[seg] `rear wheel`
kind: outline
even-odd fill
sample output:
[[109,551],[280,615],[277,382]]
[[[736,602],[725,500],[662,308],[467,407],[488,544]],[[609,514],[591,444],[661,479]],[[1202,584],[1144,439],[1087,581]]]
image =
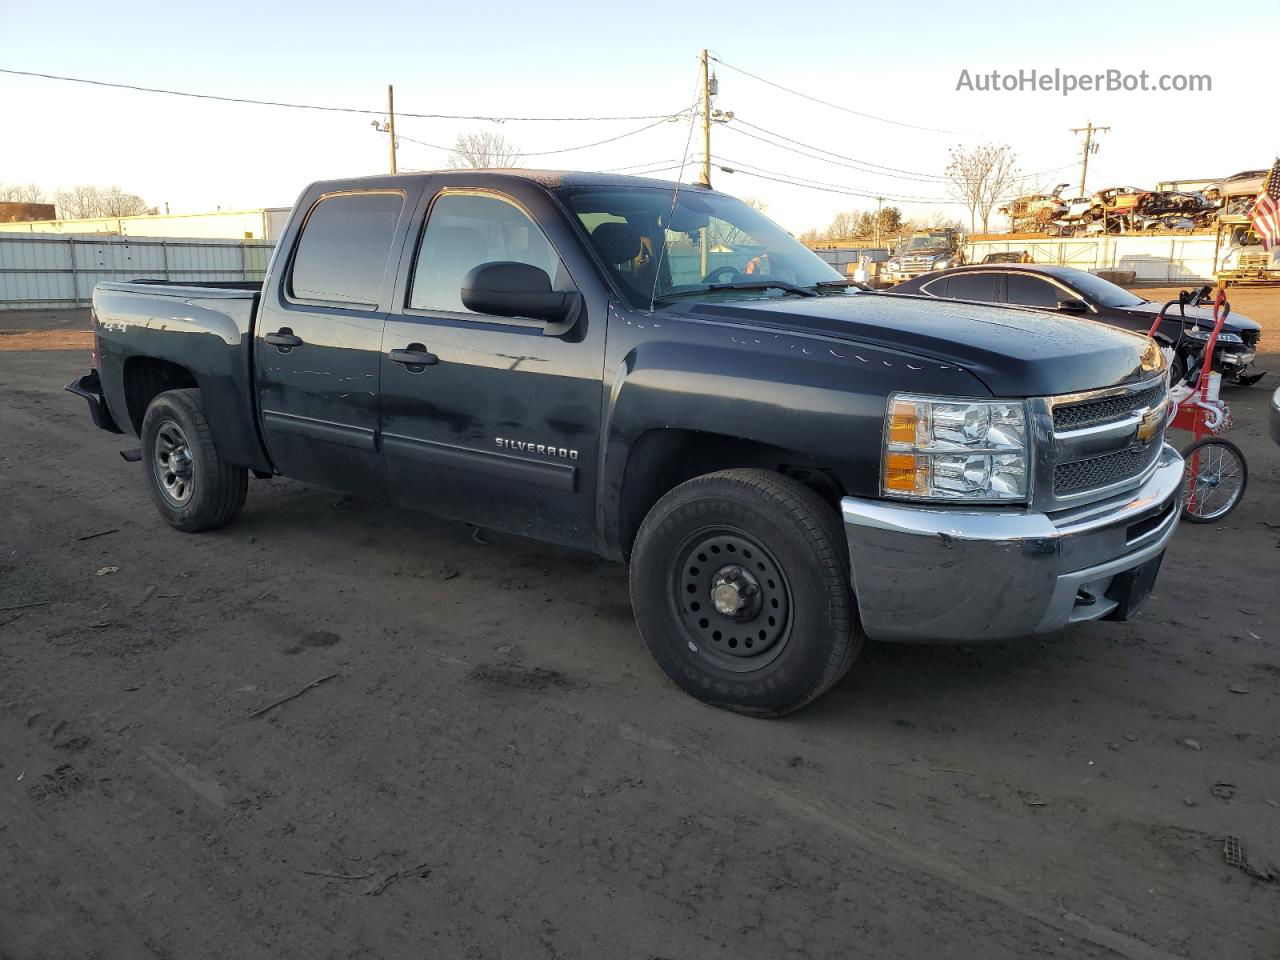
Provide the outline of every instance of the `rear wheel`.
[[185,532],[198,532],[223,526],[237,514],[245,502],[247,490],[247,470],[227,463],[219,455],[204,413],[199,391],[195,389],[165,391],[153,399],[144,416],[141,435],[146,481],[154,503],[167,524]]
[[1247,486],[1248,472],[1243,453],[1234,443],[1215,437],[1207,437],[1193,443],[1184,450],[1186,487],[1183,507],[1185,519],[1194,523],[1208,523],[1223,519],[1239,505]]
[[717,472],[686,482],[665,495],[646,516],[634,546],[630,573],[633,608],[644,642],[666,674],[685,691],[709,704],[754,716],[777,717],[801,708],[826,691],[846,673],[862,646],[863,636],[855,621],[845,541],[838,515],[815,493],[795,480],[766,471],[745,469]]

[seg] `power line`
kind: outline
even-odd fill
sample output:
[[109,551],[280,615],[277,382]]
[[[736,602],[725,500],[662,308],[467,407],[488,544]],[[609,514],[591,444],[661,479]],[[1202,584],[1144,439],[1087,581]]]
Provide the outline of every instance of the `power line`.
[[766,144],[785,151],[833,165],[866,173],[887,177],[893,179],[932,183],[942,182],[943,177],[932,177],[928,178],[889,173],[868,168],[860,162],[851,163],[836,159],[774,141],[750,132],[731,124],[726,128],[742,136]]
[[[948,199],[903,198],[880,194],[874,194],[828,185],[819,185],[818,181],[800,182],[793,179],[785,179],[775,176],[768,176],[742,169],[721,166],[721,170],[727,173],[734,173],[778,183],[826,192],[860,197],[866,199],[888,200],[899,203],[946,204],[957,206],[966,206],[963,201]],[[997,199],[994,203],[1001,203],[1016,199],[1016,195],[1009,195]]]
[[[805,183],[750,172],[746,170],[728,169],[721,167],[726,172],[737,173],[741,175],[788,185],[826,192],[859,197],[865,199],[875,199],[880,196],[886,199],[895,199],[879,194],[874,194],[840,188],[821,186],[810,183]],[[955,203],[955,201],[941,200],[896,201],[898,202],[927,203],[934,204]]]
[[734,122],[787,142],[864,166],[903,175],[900,179],[912,179],[943,180],[943,176],[884,165],[848,156],[811,144],[796,140],[787,136],[751,123],[735,115]]
[[[446,152],[452,152],[454,148],[431,143],[413,138],[400,133],[396,133],[394,138],[398,141],[404,141]],[[379,127],[377,132],[388,133],[387,128]]]
[[827,107],[867,119],[897,126],[929,132],[957,135],[962,132],[925,126],[878,116],[855,110],[846,106],[828,101],[764,78],[727,62],[715,55],[716,62],[727,68],[757,81],[791,94]]
[[[733,172],[755,172],[783,177],[809,184],[848,190],[855,189],[845,185],[816,180],[770,169],[720,156],[714,154],[714,160],[733,168]],[[956,202],[946,198],[893,195],[878,192],[867,194],[873,198],[878,197],[895,202],[908,203],[922,202],[937,203],[945,203]]]
[[[658,126],[683,115],[686,111],[682,112],[610,138],[579,145],[540,151],[516,151],[515,158],[522,158],[555,155],[583,150],[615,142],[638,134]],[[452,152],[454,148],[428,142],[397,133],[396,139],[447,152]],[[384,127],[377,127],[379,132],[386,133],[390,132]]]
[[597,172],[623,172],[656,165],[677,164],[684,162],[681,158],[672,158],[665,160],[631,164],[612,168],[605,168]]
[[[284,108],[381,116],[385,115],[385,110],[276,101],[200,93],[97,80],[0,67],[0,73],[83,84],[116,89],[225,102]],[[497,122],[564,122],[662,120],[683,114],[683,110],[675,114],[610,116],[513,116],[397,112],[397,116],[421,119],[478,120]]]
[[[954,183],[956,178],[944,175],[936,175],[908,176],[884,172],[874,169],[866,169],[867,165],[878,166],[866,161],[861,161],[812,145],[793,140],[741,120],[735,117],[735,123],[740,122],[753,128],[820,152],[855,162],[846,163],[797,149],[786,144],[776,142],[731,125],[727,129],[735,130],[738,134],[779,149],[834,165],[889,178],[941,184]],[[1074,161],[1056,167],[1038,171],[1017,174],[1017,178],[1023,180],[1056,172],[1075,166]]]
[[518,155],[522,157],[543,156],[564,153],[587,149],[621,140],[638,134],[683,116],[688,111],[682,111],[678,113],[667,116],[641,127],[610,138],[576,146],[551,150],[523,152]]

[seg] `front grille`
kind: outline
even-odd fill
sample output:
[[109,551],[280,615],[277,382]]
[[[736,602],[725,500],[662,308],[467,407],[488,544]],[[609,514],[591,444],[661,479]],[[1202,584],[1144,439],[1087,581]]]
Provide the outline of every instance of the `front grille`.
[[1153,442],[1141,447],[1131,447],[1097,457],[1056,465],[1054,469],[1054,495],[1064,495],[1082,490],[1104,487],[1137,476],[1153,463],[1161,448],[1161,442]]
[[1165,388],[1162,383],[1133,394],[1124,394],[1067,405],[1055,406],[1053,412],[1055,431],[1075,430],[1121,420],[1139,411],[1156,407],[1164,396]]
[[903,259],[902,264],[905,269],[927,269],[931,267],[933,262],[933,257],[910,257]]

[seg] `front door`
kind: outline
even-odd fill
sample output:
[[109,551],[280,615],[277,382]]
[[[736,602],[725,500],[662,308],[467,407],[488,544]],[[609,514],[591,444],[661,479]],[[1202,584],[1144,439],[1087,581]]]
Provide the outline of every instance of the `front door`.
[[[562,337],[545,335],[542,321],[483,315],[469,311],[461,302],[462,282],[472,268],[491,261],[520,261],[545,269],[556,290],[578,289],[558,253],[520,199],[488,190],[448,189],[434,196],[412,258],[412,272],[396,294],[400,301],[384,325],[381,358],[381,443],[393,496],[405,505],[539,539],[581,546],[594,546],[594,512],[603,347],[604,312],[590,299],[575,329]],[[555,214],[547,200],[533,194],[525,200]]]
[[254,347],[255,376],[264,439],[275,468],[284,475],[342,490],[385,495],[385,476],[375,444],[378,425],[378,382],[383,325],[394,271],[388,269],[407,199],[399,190],[373,190],[322,195],[311,206],[289,255],[278,257],[281,282],[270,284],[260,309]]

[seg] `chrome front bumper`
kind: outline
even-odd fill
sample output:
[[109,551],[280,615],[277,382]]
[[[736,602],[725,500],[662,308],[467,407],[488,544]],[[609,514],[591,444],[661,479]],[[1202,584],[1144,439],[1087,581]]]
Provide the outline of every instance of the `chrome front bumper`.
[[877,640],[956,642],[1004,639],[1057,630],[1073,622],[1130,615],[1145,597],[1145,593],[1131,604],[1126,593],[1133,578],[1122,576],[1159,559],[1176,528],[1180,515],[1183,462],[1176,450],[1164,444],[1153,472],[1141,488],[1117,498],[1050,514],[1026,510],[929,507],[845,497],[842,508],[851,560],[853,585],[864,631]]

